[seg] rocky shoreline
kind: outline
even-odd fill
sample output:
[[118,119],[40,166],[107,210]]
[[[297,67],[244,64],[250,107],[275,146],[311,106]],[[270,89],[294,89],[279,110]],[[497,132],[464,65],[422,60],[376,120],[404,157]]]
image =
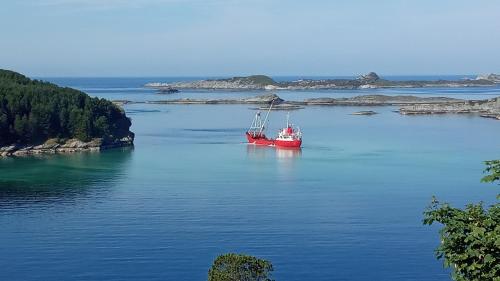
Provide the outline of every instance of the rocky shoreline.
[[264,95],[260,95],[252,97],[240,99],[196,99],[186,98],[165,100],[155,101],[149,101],[146,103],[155,104],[255,104],[270,104],[273,100],[275,104],[280,104],[285,101],[275,94],[266,94]]
[[130,135],[121,139],[106,142],[100,138],[96,138],[86,142],[76,139],[50,139],[41,144],[35,145],[26,145],[16,144],[0,147],[0,157],[19,156],[24,156],[44,154],[57,154],[92,151],[99,151],[107,149],[122,147],[132,147],[133,145],[134,136]]
[[191,81],[185,81],[169,83],[154,82],[145,84],[144,86],[162,91],[170,92],[181,89],[223,90],[308,90],[331,89],[361,89],[384,88],[417,88],[440,87],[471,87],[494,86],[500,82],[500,75],[493,74],[485,75],[480,75],[475,79],[423,81],[418,80],[408,81],[393,81],[380,78],[376,73],[371,72],[354,79],[302,79],[294,81],[276,81],[269,77],[264,75],[256,75],[244,77],[236,77],[224,79],[214,79]]
[[294,110],[303,108],[305,106],[399,106],[399,113],[405,115],[430,114],[459,113],[469,113],[480,114],[482,117],[500,119],[500,98],[495,98],[487,100],[467,100],[444,97],[421,97],[405,95],[394,96],[380,95],[364,95],[347,98],[316,98],[306,99],[302,101],[285,101],[275,94],[267,94],[243,99],[176,99],[147,102],[153,104],[209,104],[213,105],[222,104],[247,104],[262,105],[257,109],[266,109],[269,104],[273,101],[273,109],[278,110]]
[[[277,107],[317,105],[336,106],[377,106],[400,105],[423,104],[439,104],[460,103],[464,103],[466,100],[443,97],[420,97],[408,95],[389,96],[387,95],[363,95],[347,98],[312,98],[301,101],[286,101],[272,92],[271,94],[265,94],[243,99],[198,99],[186,98],[152,101],[148,101],[149,104],[243,104],[268,105],[272,102]],[[125,104],[132,103],[129,101],[119,101]]]
[[437,114],[447,114],[451,113],[456,114],[480,114],[481,117],[492,118],[500,120],[500,97],[488,100],[465,100],[460,102],[456,102],[439,104],[423,103],[425,104],[416,104],[403,106],[399,109],[399,113],[405,115]]
[[420,97],[408,95],[389,96],[387,95],[362,95],[348,98],[316,98],[306,99],[303,101],[295,101],[290,103],[302,105],[316,105],[339,106],[383,106],[398,105],[421,104],[438,104],[459,103],[463,103],[465,100],[443,97]]

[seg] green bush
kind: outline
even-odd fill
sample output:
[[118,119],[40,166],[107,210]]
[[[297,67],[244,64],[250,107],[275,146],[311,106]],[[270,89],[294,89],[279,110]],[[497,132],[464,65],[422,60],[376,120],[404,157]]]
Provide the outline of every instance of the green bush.
[[[424,224],[430,225],[435,222],[442,223],[443,227],[440,232],[441,243],[436,250],[436,255],[438,259],[444,259],[444,267],[450,267],[453,272],[452,276],[454,280],[461,281],[496,281],[500,280],[500,203],[494,204],[487,209],[484,208],[482,203],[467,205],[465,209],[454,208],[445,203],[441,204],[434,197],[431,204],[424,213]],[[500,161],[495,160],[493,161],[486,161],[486,172],[491,173],[482,179],[483,182],[493,182],[500,179]]]
[[217,257],[208,273],[208,281],[272,281],[271,277],[271,272],[273,271],[273,267],[271,263],[265,260],[256,258],[256,257],[246,255],[229,253],[231,254],[225,254]]

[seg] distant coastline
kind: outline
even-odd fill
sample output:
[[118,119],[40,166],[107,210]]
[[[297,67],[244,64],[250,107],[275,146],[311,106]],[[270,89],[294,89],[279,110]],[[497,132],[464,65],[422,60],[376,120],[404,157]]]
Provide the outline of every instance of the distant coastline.
[[165,92],[175,92],[181,89],[228,90],[309,90],[332,89],[365,89],[388,88],[417,88],[440,87],[481,87],[494,86],[500,83],[500,75],[494,74],[480,75],[473,79],[467,78],[459,80],[399,80],[401,81],[383,79],[374,72],[370,72],[355,79],[303,79],[292,81],[276,81],[269,76],[261,75],[255,75],[243,77],[237,77],[221,79],[215,79],[173,82],[171,83],[158,82],[148,83],[143,86]]
[[[452,114],[478,114],[482,117],[492,118],[500,120],[500,97],[490,99],[476,100],[469,100],[446,97],[421,97],[409,95],[387,96],[389,95],[363,95],[347,98],[311,98],[300,101],[287,101],[272,93],[247,98],[237,99],[199,99],[185,98],[143,102],[147,104],[186,105],[226,105],[237,104],[258,105],[260,109],[268,108],[271,103],[273,104],[272,110],[294,110],[301,109],[306,106],[355,106],[359,107],[374,106],[399,106],[398,113],[405,115],[438,114],[454,113]],[[124,100],[112,101],[119,105],[122,105],[136,102]]]

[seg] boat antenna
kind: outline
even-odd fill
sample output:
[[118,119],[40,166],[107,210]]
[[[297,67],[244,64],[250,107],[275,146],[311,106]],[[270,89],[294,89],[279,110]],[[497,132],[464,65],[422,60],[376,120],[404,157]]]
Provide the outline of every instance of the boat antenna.
[[269,108],[263,123],[259,133],[262,133],[263,130],[266,123],[267,123],[268,117],[272,108],[274,100],[276,99],[274,97],[272,100]]

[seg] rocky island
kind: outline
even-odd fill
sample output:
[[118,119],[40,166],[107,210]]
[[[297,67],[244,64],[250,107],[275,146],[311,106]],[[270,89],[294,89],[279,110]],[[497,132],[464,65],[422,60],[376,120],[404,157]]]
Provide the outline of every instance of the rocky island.
[[495,74],[491,73],[492,74],[482,75],[477,76],[476,80],[485,80],[490,81],[496,83],[500,83],[500,76],[499,74]]
[[366,111],[362,110],[364,111],[359,111],[351,113],[351,115],[358,115],[369,116],[373,115],[378,114],[377,112],[369,110]]
[[450,80],[422,81],[418,80],[410,81],[395,81],[383,79],[374,72],[370,72],[355,79],[321,79],[317,80],[311,79],[305,79],[293,81],[275,81],[270,77],[263,75],[256,75],[244,77],[236,77],[224,79],[218,79],[164,83],[158,82],[145,84],[145,87],[153,88],[161,91],[177,89],[192,89],[215,90],[299,90],[322,89],[358,89],[381,88],[410,88],[433,87],[466,87],[493,86],[497,83],[500,83],[500,75],[491,74],[489,75],[481,75],[474,79]]
[[493,118],[500,120],[500,99],[499,97],[487,100],[458,100],[453,102],[441,103],[437,104],[429,103],[415,104],[402,106],[399,110],[400,113],[405,115],[428,114],[438,114],[453,113],[458,114],[471,113],[480,114],[482,117]]
[[484,100],[467,100],[442,97],[427,97],[405,96],[366,95],[349,98],[341,98],[337,99],[331,98],[319,98],[309,99],[302,102],[292,102],[300,105],[347,106],[399,106],[399,113],[405,115],[430,114],[478,114],[482,117],[493,118],[500,120],[500,98],[496,98]]
[[133,146],[134,134],[130,131],[131,121],[119,107],[106,99],[92,98],[86,94],[75,89],[59,87],[53,84],[36,80],[32,80],[16,72],[5,70],[0,70],[0,156],[14,156],[47,153],[86,151],[95,151],[114,147]]
[[389,96],[387,95],[363,95],[347,98],[312,98],[301,101],[285,101],[277,95],[273,93],[269,94],[258,95],[250,98],[234,99],[197,99],[185,98],[164,100],[150,101],[147,103],[156,104],[252,104],[257,105],[261,104],[268,105],[273,102],[274,106],[295,105],[301,106],[310,105],[341,106],[375,106],[400,105],[423,104],[438,104],[459,103],[463,103],[465,100],[443,97],[420,97],[408,95]]
[[275,94],[266,94],[260,95],[254,97],[239,99],[195,99],[187,98],[164,100],[154,101],[150,101],[147,103],[156,104],[252,104],[256,105],[261,104],[269,104],[274,101],[274,104],[279,105],[277,104],[281,104],[285,101]]
[[[249,98],[237,99],[176,99],[147,102],[153,104],[210,104],[214,105],[219,104],[243,104],[262,105],[257,109],[267,109],[269,104],[273,103],[273,109],[278,110],[291,110],[300,109],[306,106],[399,106],[398,113],[405,115],[428,114],[459,113],[470,113],[479,114],[483,117],[500,119],[500,98],[496,98],[485,100],[468,100],[445,97],[420,97],[408,95],[399,95],[395,96],[381,95],[363,95],[347,98],[316,98],[306,99],[302,101],[286,101],[275,94],[265,94]],[[352,114],[356,115],[372,115],[377,113],[372,111],[360,111]]]

